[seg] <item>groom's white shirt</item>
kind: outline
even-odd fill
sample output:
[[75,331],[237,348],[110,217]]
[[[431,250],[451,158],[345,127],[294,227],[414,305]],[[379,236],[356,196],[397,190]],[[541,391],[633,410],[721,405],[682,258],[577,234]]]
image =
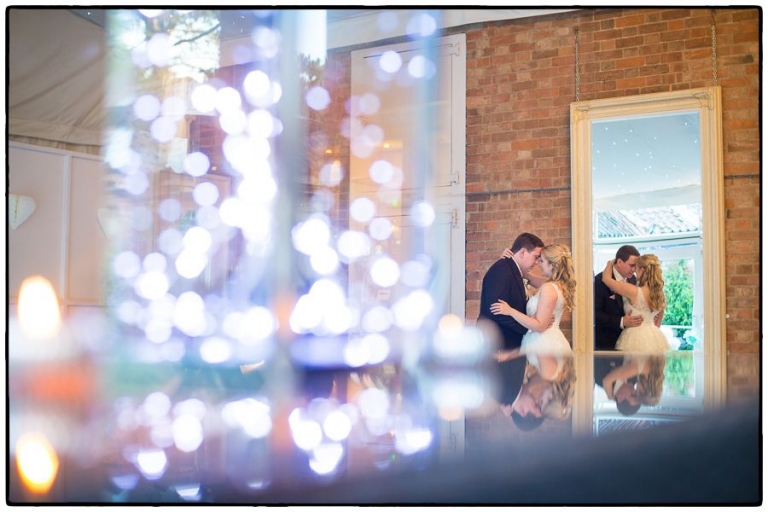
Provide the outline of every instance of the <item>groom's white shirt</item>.
[[[613,275],[616,280],[622,282],[626,282],[626,279],[617,271],[615,267],[611,270],[613,270]],[[626,313],[626,309],[628,304],[629,303],[627,298],[622,296],[622,301],[624,306],[624,310]],[[620,328],[624,330],[623,319],[623,315],[620,321]]]

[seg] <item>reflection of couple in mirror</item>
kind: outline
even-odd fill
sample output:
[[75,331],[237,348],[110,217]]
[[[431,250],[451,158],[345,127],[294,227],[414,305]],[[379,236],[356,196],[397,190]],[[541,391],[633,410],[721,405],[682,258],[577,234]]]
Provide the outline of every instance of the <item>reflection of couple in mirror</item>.
[[594,366],[596,383],[604,389],[607,398],[616,402],[617,410],[624,415],[634,415],[643,405],[648,406],[657,405],[660,400],[663,388],[666,357],[664,353],[653,353],[633,352],[620,356],[596,357]]
[[[569,414],[574,392],[575,374],[572,349],[559,326],[563,311],[572,309],[575,289],[574,272],[570,251],[563,245],[545,246],[539,238],[529,233],[524,233],[516,238],[511,248],[504,251],[503,257],[493,264],[484,277],[482,286],[480,320],[492,320],[502,332],[503,345],[496,357],[502,371],[502,395],[500,401],[504,414],[510,414],[520,429],[528,430],[542,423],[544,417],[563,418]],[[526,281],[539,290],[528,299]],[[521,383],[518,393],[513,396],[518,379]],[[530,272],[540,263],[539,272]]]
[[663,352],[670,348],[665,335],[660,328],[666,304],[660,259],[652,254],[641,255],[634,246],[626,245],[619,248],[615,259],[608,262],[603,272],[596,276],[594,289],[595,305],[595,350],[609,350]]
[[614,259],[608,262],[603,272],[596,274],[594,286],[595,308],[595,350],[617,350],[627,353],[623,356],[607,357],[596,357],[594,366],[595,382],[603,388],[608,398],[616,401],[617,409],[624,415],[635,414],[642,405],[657,405],[660,399],[664,380],[665,352],[670,349],[668,341],[660,328],[666,304],[661,266],[658,257],[652,254],[641,255],[634,246],[626,245],[619,248]]

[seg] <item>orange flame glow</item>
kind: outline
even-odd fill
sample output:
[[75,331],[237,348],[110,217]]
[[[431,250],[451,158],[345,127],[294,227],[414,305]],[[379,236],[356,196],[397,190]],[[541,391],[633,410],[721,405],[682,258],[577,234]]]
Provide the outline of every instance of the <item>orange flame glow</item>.
[[32,492],[38,494],[44,494],[50,489],[57,475],[59,461],[56,452],[44,436],[38,433],[25,433],[16,442],[16,463],[21,478],[25,486]]

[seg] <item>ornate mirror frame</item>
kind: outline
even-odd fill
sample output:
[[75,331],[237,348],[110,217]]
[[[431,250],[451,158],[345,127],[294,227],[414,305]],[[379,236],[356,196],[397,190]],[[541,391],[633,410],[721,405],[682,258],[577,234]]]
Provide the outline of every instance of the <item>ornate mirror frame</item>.
[[704,408],[709,411],[724,404],[726,381],[726,348],[725,315],[723,157],[721,92],[718,86],[677,91],[585,101],[571,103],[570,114],[571,130],[572,250],[578,286],[573,317],[573,348],[577,355],[579,382],[572,419],[573,435],[591,435],[593,410],[593,300],[592,151],[592,121],[623,117],[698,111],[700,117],[702,214],[704,297],[703,312]]

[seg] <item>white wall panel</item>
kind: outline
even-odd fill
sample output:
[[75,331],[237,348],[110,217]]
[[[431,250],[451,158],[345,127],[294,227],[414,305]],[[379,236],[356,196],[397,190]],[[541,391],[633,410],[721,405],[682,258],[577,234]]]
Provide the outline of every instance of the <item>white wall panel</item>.
[[60,299],[64,297],[65,285],[63,266],[64,242],[67,176],[67,159],[65,155],[41,150],[33,150],[10,145],[8,157],[9,165],[8,193],[32,197],[36,203],[36,210],[25,222],[16,229],[8,228],[8,299],[17,300],[19,287],[24,278],[34,275],[41,275],[50,281]]
[[104,303],[103,284],[103,273],[108,246],[107,238],[98,221],[98,211],[103,203],[103,165],[98,157],[48,148],[12,143],[9,147],[9,170],[8,193],[31,196],[36,203],[36,211],[15,230],[9,227],[8,246],[8,296],[11,303],[17,302],[20,284],[27,276],[40,275],[50,280],[64,309],[73,305],[99,305]]
[[103,205],[103,165],[99,160],[72,156],[71,163],[70,206],[67,269],[67,297],[71,302],[90,304],[103,302],[102,277],[106,262],[107,238],[98,221],[98,209]]

